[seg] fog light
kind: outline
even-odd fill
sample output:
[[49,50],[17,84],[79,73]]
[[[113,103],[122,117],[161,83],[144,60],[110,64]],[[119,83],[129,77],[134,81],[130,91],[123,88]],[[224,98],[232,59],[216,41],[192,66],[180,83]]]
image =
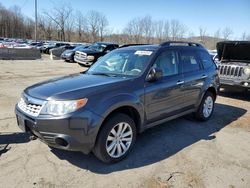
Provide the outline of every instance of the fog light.
[[249,84],[250,83],[246,82],[245,81],[244,86],[248,86]]
[[57,144],[64,147],[68,146],[68,143],[65,139],[61,138],[60,139],[59,137],[55,139],[56,144]]

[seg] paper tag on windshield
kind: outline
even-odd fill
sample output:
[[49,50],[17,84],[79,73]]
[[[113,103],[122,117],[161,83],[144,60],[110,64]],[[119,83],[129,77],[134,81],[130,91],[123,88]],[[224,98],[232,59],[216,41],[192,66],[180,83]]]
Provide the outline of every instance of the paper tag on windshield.
[[145,55],[149,56],[154,52],[150,51],[138,51],[140,50],[137,51],[133,54],[137,55],[141,55],[139,56]]

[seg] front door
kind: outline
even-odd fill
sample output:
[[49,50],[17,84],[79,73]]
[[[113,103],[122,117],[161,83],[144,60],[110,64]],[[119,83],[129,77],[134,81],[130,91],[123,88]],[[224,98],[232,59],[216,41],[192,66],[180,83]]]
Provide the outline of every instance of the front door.
[[157,81],[151,82],[145,82],[145,108],[147,119],[147,123],[149,123],[166,118],[180,112],[183,107],[183,95],[182,91],[183,83],[183,77],[181,73],[180,68],[178,61],[178,55],[176,51],[170,50],[163,50],[154,62],[153,67],[163,70],[163,77]]

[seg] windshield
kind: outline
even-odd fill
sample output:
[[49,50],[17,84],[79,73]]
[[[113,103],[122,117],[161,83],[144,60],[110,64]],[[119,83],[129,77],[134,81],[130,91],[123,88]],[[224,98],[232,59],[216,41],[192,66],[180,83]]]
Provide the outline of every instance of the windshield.
[[87,73],[90,74],[114,75],[119,76],[117,75],[126,76],[137,76],[143,73],[151,59],[153,52],[153,51],[130,50],[129,50],[116,50],[104,56],[100,59],[91,67],[90,68]]
[[86,46],[81,45],[76,47],[75,46],[74,50],[81,50],[86,48]]
[[103,52],[107,45],[103,44],[96,43],[92,45],[89,47],[89,49],[94,50],[99,52]]

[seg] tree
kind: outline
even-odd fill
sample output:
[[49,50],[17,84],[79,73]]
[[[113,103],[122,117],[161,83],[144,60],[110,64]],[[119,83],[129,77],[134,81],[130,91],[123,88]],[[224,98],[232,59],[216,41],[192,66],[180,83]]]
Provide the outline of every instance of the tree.
[[53,22],[50,18],[49,20],[43,15],[38,15],[38,39],[49,40],[53,39],[52,38],[52,35],[56,28],[54,27]]
[[171,20],[170,23],[170,31],[172,39],[173,40],[177,40],[177,39],[179,40],[183,38],[185,33],[185,28],[184,24],[183,24],[178,20]]
[[230,36],[233,34],[233,30],[231,28],[227,27],[223,29],[222,33],[224,40],[229,40]]
[[146,43],[148,43],[149,45],[152,36],[153,30],[153,24],[152,17],[150,16],[145,16],[145,17],[141,19],[139,24],[141,25],[142,29],[142,34],[145,38],[146,39]]
[[95,11],[91,11],[87,13],[86,17],[88,30],[91,36],[93,42],[97,41],[99,38],[100,36],[100,40],[103,40],[104,34],[106,30],[108,25],[108,21],[105,15],[99,12]]
[[163,42],[164,36],[164,21],[162,20],[158,20],[160,21],[155,21],[154,24],[154,30],[155,36],[157,39],[159,43]]
[[71,19],[72,11],[73,11],[70,5],[68,5],[62,4],[61,6],[57,7],[56,7],[50,12],[44,12],[44,16],[45,15],[55,23],[59,29],[59,32],[60,40],[64,41],[66,40],[65,35],[65,30],[68,29],[68,30],[71,29],[71,25],[72,21]]
[[205,44],[205,36],[207,35],[207,31],[206,28],[205,28],[201,26],[199,28],[199,33],[201,42],[204,44]]
[[130,20],[126,26],[124,30],[125,33],[130,36],[130,39],[132,39],[132,43],[141,43],[142,39],[143,28],[141,23],[141,19],[139,18],[135,18],[131,20]]

